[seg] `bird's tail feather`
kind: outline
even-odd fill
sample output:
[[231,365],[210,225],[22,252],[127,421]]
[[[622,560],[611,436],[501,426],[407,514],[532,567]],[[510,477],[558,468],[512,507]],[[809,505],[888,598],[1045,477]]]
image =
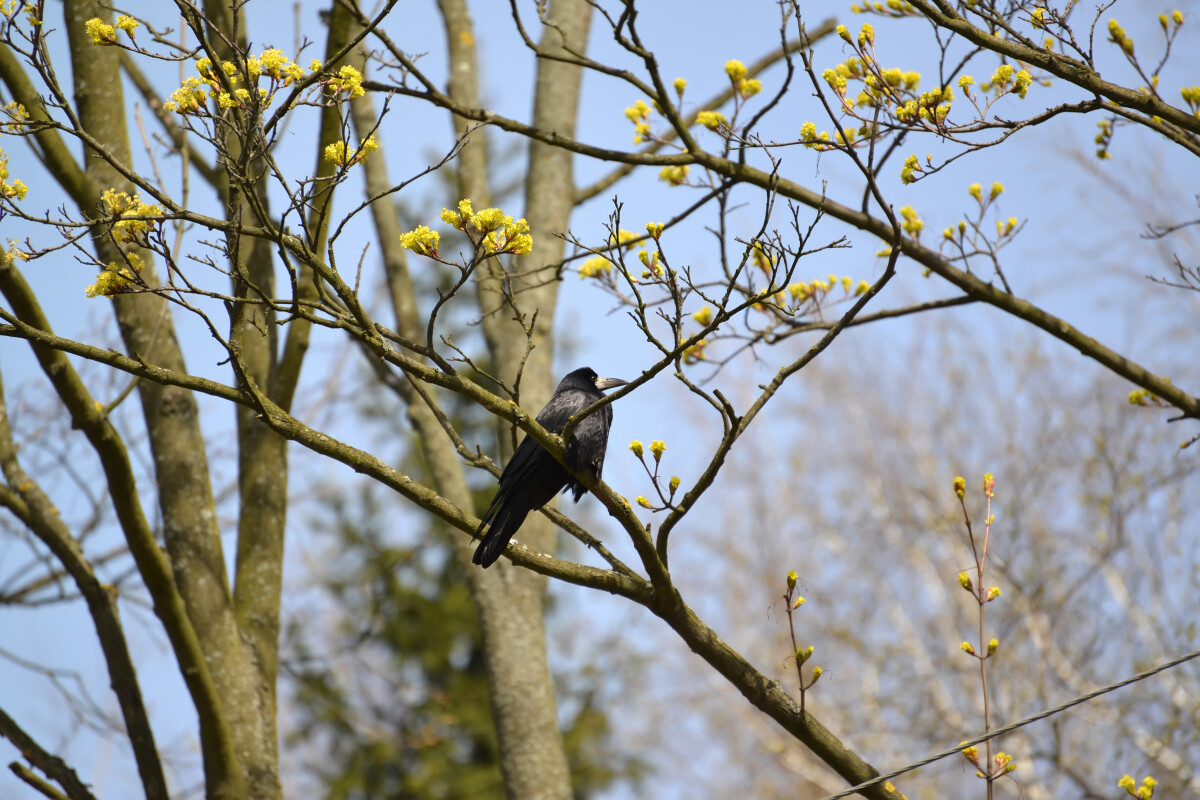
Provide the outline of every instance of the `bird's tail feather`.
[[510,541],[525,519],[526,514],[516,514],[513,509],[506,507],[501,507],[497,511],[486,534],[477,548],[472,559],[474,564],[487,568],[498,560]]

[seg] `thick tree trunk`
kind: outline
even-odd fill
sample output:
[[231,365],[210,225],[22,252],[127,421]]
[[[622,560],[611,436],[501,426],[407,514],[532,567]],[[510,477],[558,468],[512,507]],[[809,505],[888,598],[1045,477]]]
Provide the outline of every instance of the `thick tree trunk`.
[[[485,572],[469,565],[470,541],[460,551],[480,620],[507,795],[516,798],[571,798],[569,769],[557,719],[553,682],[546,656],[544,617],[545,578],[502,561]],[[478,285],[484,332],[492,355],[494,371],[508,383],[514,380],[526,352],[526,326],[532,326],[535,347],[523,369],[519,402],[534,412],[550,398],[557,379],[553,372],[553,325],[558,285],[546,268],[561,260],[563,244],[551,234],[564,232],[575,198],[571,154],[536,142],[531,147],[524,211],[536,243],[532,254],[515,262],[515,274],[504,276],[499,261],[488,261]],[[533,124],[569,137],[574,135],[581,70],[561,62],[539,59]],[[451,64],[448,93],[464,105],[479,107],[475,39],[464,1],[441,0]],[[586,47],[591,7],[580,0],[557,0],[548,11],[559,28],[547,28],[541,47],[550,50],[562,48],[565,35],[574,49]],[[479,133],[460,157],[460,194],[479,208],[490,205],[485,146]],[[552,552],[556,536],[554,526],[536,513],[529,518],[518,535],[519,542],[540,552]],[[515,301],[513,309],[501,291],[506,278]],[[506,458],[510,453],[507,425],[500,438]],[[463,135],[468,123],[456,118],[456,133]]]

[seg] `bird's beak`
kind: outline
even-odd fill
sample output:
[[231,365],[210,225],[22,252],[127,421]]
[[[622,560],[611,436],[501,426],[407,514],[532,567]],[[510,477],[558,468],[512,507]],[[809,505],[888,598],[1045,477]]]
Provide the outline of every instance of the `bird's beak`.
[[598,390],[602,391],[621,386],[627,385],[627,381],[615,378],[597,378],[595,381],[595,385]]

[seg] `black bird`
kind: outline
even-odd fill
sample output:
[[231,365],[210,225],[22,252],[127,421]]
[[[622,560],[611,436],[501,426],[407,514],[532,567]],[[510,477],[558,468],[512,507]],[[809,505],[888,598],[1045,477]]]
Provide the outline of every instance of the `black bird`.
[[[489,532],[474,553],[473,562],[487,568],[498,559],[529,513],[548,503],[560,490],[573,492],[576,503],[587,489],[533,439],[526,435],[501,474],[498,489],[475,533],[477,538],[490,523]],[[554,394],[535,419],[550,433],[561,434],[571,416],[602,399],[604,390],[627,384],[624,380],[600,377],[590,368],[584,367],[570,373],[562,379]],[[606,405],[584,419],[575,427],[565,449],[565,459],[574,473],[589,472],[597,481],[601,476],[612,419],[612,405]]]

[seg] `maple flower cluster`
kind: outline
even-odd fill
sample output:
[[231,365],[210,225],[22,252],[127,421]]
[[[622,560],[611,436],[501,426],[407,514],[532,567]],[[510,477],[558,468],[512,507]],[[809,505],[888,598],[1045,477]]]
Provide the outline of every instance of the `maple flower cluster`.
[[6,199],[11,199],[15,197],[18,200],[23,200],[28,192],[27,186],[19,179],[8,181],[9,175],[8,165],[9,157],[0,149],[0,196]]
[[[255,98],[262,108],[269,107],[277,91],[305,79],[309,72],[316,74],[323,70],[321,60],[313,59],[307,71],[278,48],[269,48],[245,59],[244,70],[234,60],[216,63],[204,56],[196,61],[197,76],[188,77],[163,105],[166,110],[182,114],[200,115],[209,113],[209,100],[216,100],[219,109],[249,108]],[[318,82],[333,97],[344,95],[354,99],[364,94],[362,73],[353,66],[345,65]],[[111,31],[97,19],[88,22],[88,31],[96,44],[116,43],[105,38]]]
[[142,259],[136,252],[129,252],[124,254],[125,264],[119,264],[115,262],[109,262],[103,270],[97,275],[96,283],[86,287],[86,297],[110,297],[116,294],[127,292],[136,288],[136,274],[141,272],[144,266]]
[[358,149],[352,151],[347,141],[340,141],[329,144],[324,149],[324,159],[340,167],[348,167],[365,161],[369,155],[377,150],[379,146],[373,133],[361,141]]
[[748,78],[748,69],[740,60],[732,59],[726,62],[724,69],[738,95],[743,99],[747,99],[762,91],[762,81]]
[[[864,24],[856,37],[843,24],[836,27],[836,34],[853,49],[853,54],[843,62],[823,71],[822,77],[837,98],[847,117],[833,133],[818,130],[814,122],[806,121],[800,127],[800,140],[807,148],[822,151],[863,145],[881,135],[881,131],[896,126],[927,130],[946,129],[956,90],[949,85],[921,90],[921,73],[897,68],[884,68],[877,59],[875,48],[876,35],[872,25]],[[1034,77],[1024,69],[1018,70],[1009,64],[1000,64],[990,80],[980,85],[971,75],[959,76],[956,87],[982,112],[1000,97],[1011,94],[1024,99]],[[909,15],[909,8],[900,0],[892,0],[886,4],[878,3],[857,7],[859,11],[895,16]],[[905,160],[900,176],[905,184],[919,179],[924,170],[913,154]],[[876,126],[872,120],[880,113],[894,125]]]
[[[516,219],[497,208],[490,208],[475,212],[469,199],[461,200],[456,209],[443,209],[440,216],[443,222],[466,233],[474,241],[478,241],[488,254],[499,254],[528,255],[532,250],[533,242],[528,223],[524,218]],[[419,255],[437,257],[440,243],[440,234],[423,225],[400,236],[401,245]]]
[[1140,800],[1150,800],[1153,796],[1157,781],[1151,776],[1146,776],[1139,787],[1130,775],[1126,774],[1118,781],[1118,787],[1123,789],[1131,796]]
[[[307,71],[278,48],[268,48],[256,55],[248,55],[242,65],[231,60],[215,64],[207,56],[196,60],[197,76],[188,77],[163,105],[164,109],[177,113],[201,115],[209,112],[208,100],[216,100],[219,109],[248,108],[256,98],[262,108],[270,106],[275,92],[304,79]],[[117,30],[124,31],[132,41],[139,23],[132,16],[120,15],[113,26],[96,17],[85,21],[85,31],[95,46],[118,46]],[[346,65],[320,82],[334,97],[346,93],[350,98],[363,96],[362,75],[356,68]],[[322,63],[315,59],[310,62],[310,70],[315,74],[322,70]],[[260,80],[265,78],[267,85],[259,86]]]
[[7,122],[0,122],[0,132],[5,130],[15,133],[20,132],[25,125],[30,120],[30,116],[24,105],[15,101],[11,101],[5,105],[0,110],[10,120]]
[[100,199],[101,207],[108,215],[116,218],[112,233],[114,239],[121,244],[138,244],[145,243],[146,234],[160,223],[154,218],[164,214],[163,208],[158,205],[143,202],[136,193],[131,197],[128,193],[109,188],[103,192]]
[[[165,213],[161,206],[142,201],[138,194],[131,195],[111,188],[104,191],[100,198],[100,207],[104,214],[114,219],[111,231],[112,238],[120,245],[146,246],[148,234],[161,223],[157,218]],[[138,275],[144,267],[143,258],[136,252],[131,250],[122,254],[123,262],[112,261],[97,275],[96,282],[86,288],[86,296],[91,297],[108,297],[135,289],[138,285]]]
[[85,30],[94,45],[103,46],[110,46],[118,44],[116,29],[123,30],[132,40],[135,35],[135,31],[139,24],[137,20],[127,15],[119,15],[115,26],[104,23],[100,18],[93,18],[85,21]]
[[[581,279],[593,278],[606,282],[611,282],[614,265],[610,259],[601,255],[595,255],[582,262],[577,271]],[[661,254],[659,250],[651,251],[642,248],[637,254],[638,258],[647,269],[642,274],[643,279],[649,278],[652,272],[655,277],[661,277],[665,274],[661,261]],[[619,229],[609,240],[609,245],[619,247],[627,252],[632,251],[639,239],[644,241],[645,237],[629,230]],[[646,231],[652,239],[658,242],[666,226],[662,223],[646,223]]]
[[[652,114],[663,110],[657,100],[652,104],[640,99],[624,110],[624,115],[634,126],[633,143],[638,144],[653,140],[654,136],[650,120]],[[740,60],[732,59],[726,62],[724,69],[735,91],[735,102],[739,104],[762,91],[762,81],[748,77],[749,70]],[[713,131],[729,128],[729,121],[721,111],[702,109],[696,112],[694,123]],[[684,166],[665,167],[660,174],[661,179],[673,185],[680,185],[687,182],[688,167]],[[688,83],[681,77],[675,79],[672,84],[680,101]]]

